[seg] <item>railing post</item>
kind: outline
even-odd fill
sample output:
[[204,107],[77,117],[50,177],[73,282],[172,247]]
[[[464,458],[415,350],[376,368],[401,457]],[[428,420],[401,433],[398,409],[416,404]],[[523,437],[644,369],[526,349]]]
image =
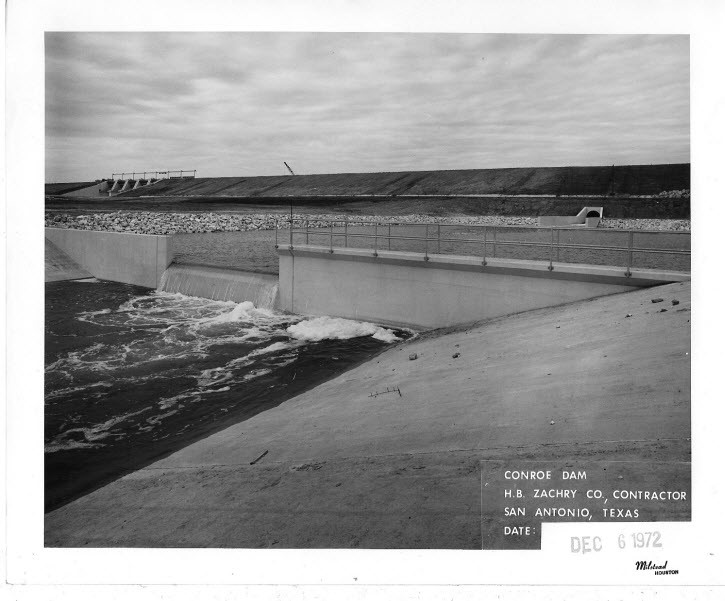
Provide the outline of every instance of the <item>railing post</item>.
[[554,245],[554,228],[552,225],[551,230],[551,234],[550,255],[550,259],[549,263],[548,270],[551,271],[555,268],[553,267]]
[[556,237],[556,258],[557,262],[560,262],[560,246],[559,248],[560,242],[560,230],[558,229],[555,231],[557,232]]
[[483,228],[484,233],[483,244],[483,257],[482,264],[484,267],[487,265],[486,256],[487,234],[487,226],[484,225]]
[[[625,277],[632,277],[636,229],[620,230],[620,236],[626,232],[628,237],[627,247],[620,242],[611,246],[605,243],[593,244],[577,244],[565,239],[565,248],[599,250],[606,252],[625,252],[627,256]],[[483,225],[483,239],[476,237],[462,239],[465,243],[482,244],[481,266],[485,268],[488,264],[488,245],[490,237],[493,248],[492,258],[496,259],[498,227],[507,226]],[[555,268],[554,262],[561,263],[561,230],[569,228],[555,226],[537,227],[536,230],[541,234],[548,227],[550,230],[548,270],[552,272]],[[364,227],[374,226],[373,257],[379,257],[379,239],[388,238],[388,250],[392,250],[392,221],[382,222],[384,232],[387,225],[387,236],[379,234],[381,222],[365,220]],[[434,223],[436,227],[436,239],[430,236],[430,223],[418,223],[415,227],[424,226],[424,261],[430,261],[430,242],[437,242],[438,253],[442,252],[442,224]],[[289,233],[289,252],[294,250],[294,233],[304,233],[301,226],[299,232],[295,232],[295,222],[294,207],[290,206],[288,219]],[[280,235],[285,219],[281,216],[274,218],[274,249],[280,248],[284,235]],[[548,244],[538,237],[535,241],[502,240],[503,244],[530,246],[545,248]],[[690,255],[688,251],[653,248],[644,248],[639,251],[656,255],[664,253],[679,255]],[[335,231],[337,220],[329,219],[329,252],[333,254],[335,245],[334,235],[344,235]],[[300,221],[304,220],[305,243],[309,245],[311,218],[300,216]],[[350,221],[349,216],[344,215],[344,229],[345,247],[349,247],[349,231]],[[409,235],[404,233],[395,238],[414,241],[421,238],[414,233]],[[488,234],[489,227],[493,229],[493,235]],[[366,234],[360,234],[360,237],[371,237]],[[612,266],[617,262],[610,262]],[[475,251],[469,254],[475,255]]]
[[293,251],[293,208],[291,204],[290,209],[290,226],[289,245],[289,249]]
[[633,258],[633,247],[634,231],[630,229],[628,235],[627,270],[625,274],[626,277],[631,277],[631,269]]

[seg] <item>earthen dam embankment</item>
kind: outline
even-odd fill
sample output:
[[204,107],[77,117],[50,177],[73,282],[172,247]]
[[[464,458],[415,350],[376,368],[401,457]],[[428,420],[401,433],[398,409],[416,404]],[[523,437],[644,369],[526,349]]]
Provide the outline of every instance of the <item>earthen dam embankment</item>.
[[486,215],[534,215],[576,214],[589,199],[602,199],[606,216],[621,218],[688,218],[690,213],[689,193],[678,197],[658,196],[665,193],[690,189],[690,165],[686,164],[579,167],[556,167],[324,174],[285,176],[178,178],[159,181],[152,186],[127,191],[105,200],[94,201],[133,205],[141,201],[149,206],[160,203],[189,204],[241,204],[338,206],[352,203],[355,207],[382,206],[393,202],[400,211],[407,202],[414,202],[417,213],[439,210]]

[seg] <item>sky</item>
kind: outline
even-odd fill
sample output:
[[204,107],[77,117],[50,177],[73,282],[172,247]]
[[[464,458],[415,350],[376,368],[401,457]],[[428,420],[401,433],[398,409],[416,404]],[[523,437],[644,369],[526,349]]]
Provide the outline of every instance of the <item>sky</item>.
[[46,33],[46,182],[92,181],[119,172],[196,168],[198,177],[286,174],[285,160],[297,174],[515,167],[671,163],[690,161],[689,36],[676,35],[358,34],[284,33]]

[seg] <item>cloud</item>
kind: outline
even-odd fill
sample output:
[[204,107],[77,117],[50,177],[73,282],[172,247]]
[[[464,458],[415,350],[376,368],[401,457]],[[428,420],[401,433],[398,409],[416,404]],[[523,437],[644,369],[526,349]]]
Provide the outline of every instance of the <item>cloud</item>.
[[240,33],[47,33],[46,38],[46,178],[49,182],[94,179],[118,171],[196,167],[199,176],[284,174],[283,159],[301,173],[310,173],[588,164],[689,162],[689,38],[685,36]]

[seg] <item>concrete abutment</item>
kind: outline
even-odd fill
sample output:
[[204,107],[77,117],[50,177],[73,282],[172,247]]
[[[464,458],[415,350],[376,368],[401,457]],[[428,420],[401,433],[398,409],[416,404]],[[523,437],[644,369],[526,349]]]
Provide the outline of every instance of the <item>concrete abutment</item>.
[[516,313],[574,302],[660,284],[689,280],[689,274],[650,270],[633,271],[629,277],[622,268],[574,264],[554,264],[551,271],[547,262],[489,258],[485,267],[480,258],[450,255],[430,255],[426,261],[421,254],[380,250],[375,257],[366,249],[333,249],[310,246],[296,246],[292,249],[279,247],[280,309],[302,315],[326,315],[420,329],[454,326]]
[[135,234],[128,233],[54,228],[45,228],[45,238],[58,248],[81,268],[97,278],[151,288],[155,288],[159,285],[162,275],[173,259],[171,236]]

